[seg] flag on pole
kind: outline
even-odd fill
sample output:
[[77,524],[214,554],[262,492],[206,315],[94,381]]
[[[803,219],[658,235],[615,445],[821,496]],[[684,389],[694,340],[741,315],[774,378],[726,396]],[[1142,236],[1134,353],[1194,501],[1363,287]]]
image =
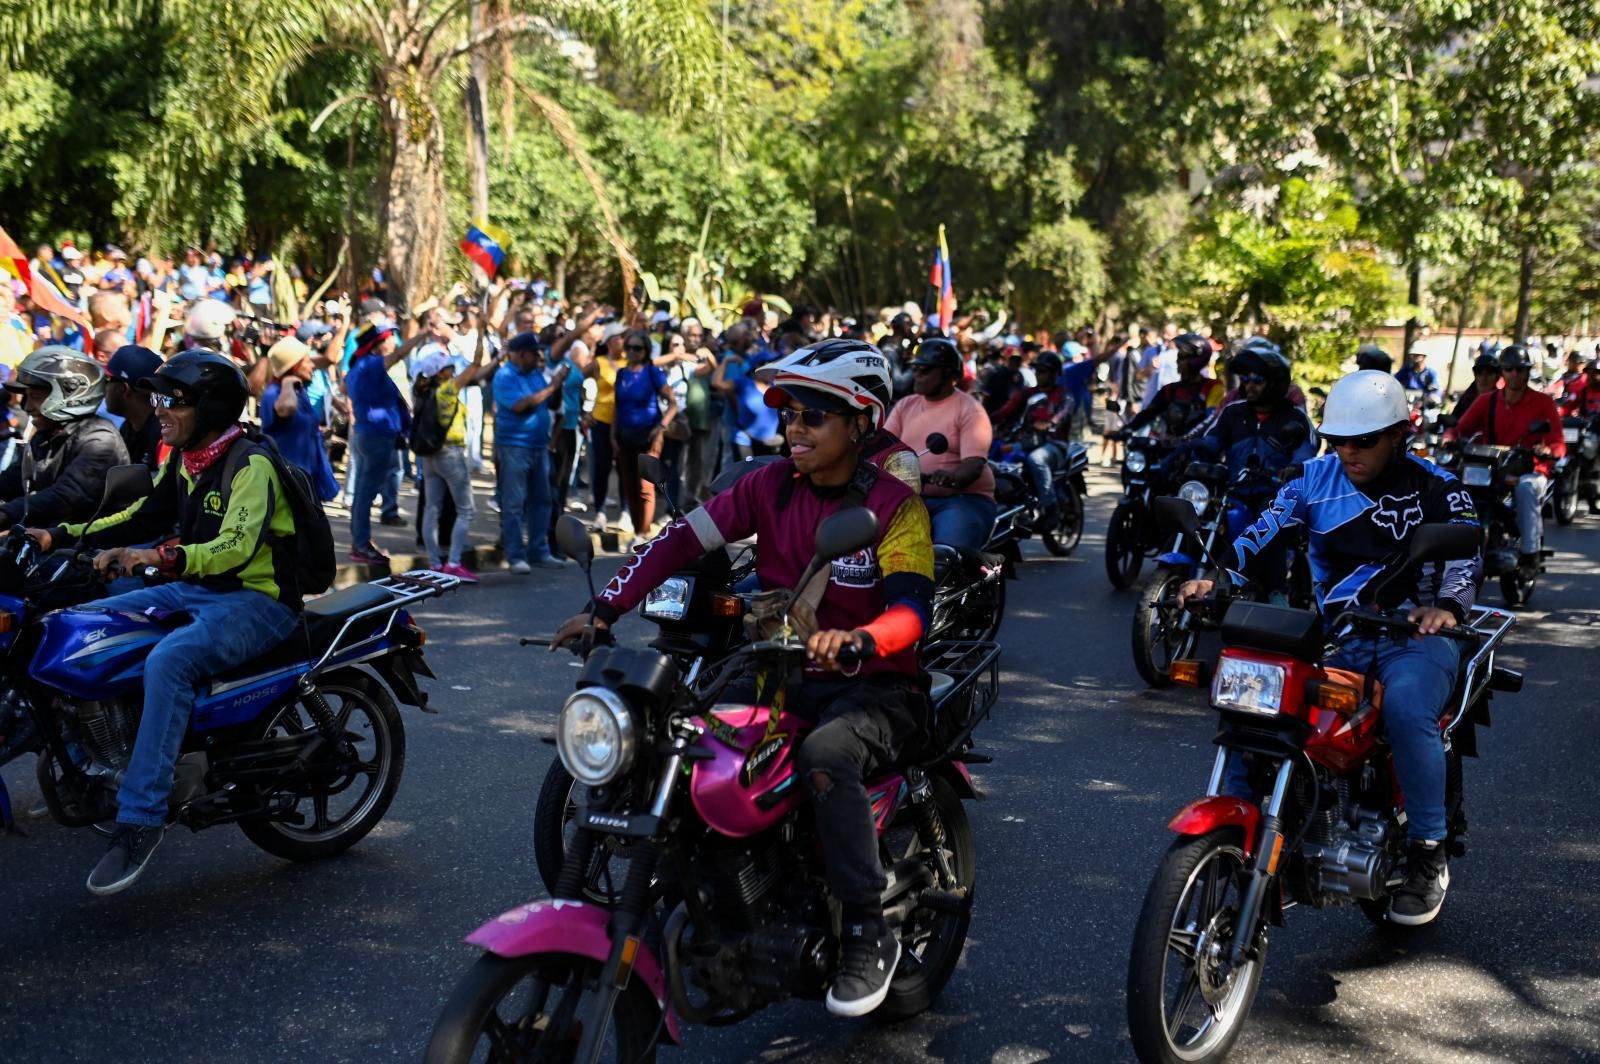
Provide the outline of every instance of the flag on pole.
[[940,328],[948,334],[951,329],[952,318],[956,307],[956,301],[953,289],[953,273],[946,239],[945,226],[941,224],[939,228],[938,246],[930,274],[930,284],[936,292],[938,318]]
[[505,249],[510,242],[510,235],[504,231],[485,222],[470,226],[459,245],[464,254],[484,271],[492,280],[505,258]]
[[33,272],[30,268],[27,257],[11,237],[0,227],[0,273],[21,282],[35,307],[53,315],[66,318],[76,323],[86,331],[90,329],[90,323],[86,316],[70,303],[65,296],[52,285],[49,280]]

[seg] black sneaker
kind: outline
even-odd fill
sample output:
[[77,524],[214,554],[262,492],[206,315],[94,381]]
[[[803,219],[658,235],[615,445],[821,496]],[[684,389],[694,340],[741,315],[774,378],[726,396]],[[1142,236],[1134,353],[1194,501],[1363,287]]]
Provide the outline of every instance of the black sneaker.
[[134,884],[147,866],[149,859],[164,837],[165,828],[118,825],[107,852],[93,870],[87,882],[88,889],[95,894],[104,896],[119,892]]
[[1406,926],[1417,926],[1430,923],[1441,910],[1449,884],[1448,860],[1444,846],[1439,842],[1428,843],[1412,842],[1408,850],[1406,880],[1392,895],[1388,915],[1391,922]]
[[880,918],[875,924],[870,922],[847,923],[844,929],[841,964],[826,998],[826,1008],[832,1014],[848,1017],[864,1016],[878,1008],[885,1000],[900,957],[901,947],[898,937],[892,934]]

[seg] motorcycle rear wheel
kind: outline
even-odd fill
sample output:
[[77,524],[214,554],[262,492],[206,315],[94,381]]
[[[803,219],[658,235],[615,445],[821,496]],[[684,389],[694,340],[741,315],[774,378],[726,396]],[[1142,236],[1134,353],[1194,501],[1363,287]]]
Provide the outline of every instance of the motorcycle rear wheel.
[[1554,500],[1554,515],[1559,525],[1564,527],[1570,525],[1575,519],[1578,509],[1578,500],[1576,491],[1570,490],[1556,492]]
[[1174,619],[1170,611],[1163,610],[1155,604],[1178,588],[1187,578],[1184,571],[1162,566],[1154,572],[1142,591],[1134,613],[1131,634],[1132,655],[1137,672],[1151,688],[1169,687],[1171,661],[1191,655],[1198,640],[1198,633],[1192,628],[1177,632],[1172,626]]
[[[880,1021],[895,1022],[921,1013],[932,1005],[954,972],[962,954],[970,922],[975,889],[977,845],[962,802],[948,782],[936,776],[930,779],[932,789],[931,802],[944,831],[946,856],[957,885],[965,891],[966,902],[956,913],[915,909],[900,930],[903,952],[885,1001],[874,1014]],[[915,808],[908,804],[900,814],[915,839]]]
[[1068,486],[1064,489],[1060,520],[1056,528],[1042,534],[1042,541],[1053,556],[1062,557],[1070,555],[1082,539],[1084,520],[1084,507],[1082,498],[1075,488]]
[[[538,954],[510,959],[487,953],[480,957],[456,986],[433,1029],[425,1053],[424,1064],[567,1064],[575,1058],[580,1031],[574,1017],[582,1000],[584,985],[593,978],[598,962],[568,954]],[[656,1058],[654,1040],[660,1014],[641,983],[636,980],[618,997],[600,1059],[621,1064],[651,1064]]]
[[1258,957],[1224,973],[1224,962],[1241,898],[1240,883],[1245,867],[1242,831],[1231,827],[1176,840],[1166,854],[1146,894],[1136,927],[1127,984],[1127,1012],[1130,1035],[1138,1058],[1145,1064],[1213,1064],[1224,1059],[1241,1033],[1258,988],[1265,961],[1266,936],[1257,938]]
[[[248,840],[274,856],[299,861],[321,859],[341,853],[365,837],[383,818],[399,787],[405,763],[405,735],[399,712],[387,691],[376,680],[357,669],[336,670],[318,680],[317,685],[361,759],[355,771],[333,773],[328,766],[335,756],[328,748],[311,765],[295,809],[310,801],[311,824],[303,826],[265,816],[247,818],[238,822]],[[316,728],[299,701],[286,704],[266,720],[260,737],[308,734]],[[361,786],[347,812],[330,818],[330,800]]]
[[1105,565],[1108,578],[1115,589],[1123,591],[1135,583],[1142,568],[1145,553],[1139,530],[1143,507],[1136,503],[1122,502],[1116,506],[1107,528],[1105,546]]

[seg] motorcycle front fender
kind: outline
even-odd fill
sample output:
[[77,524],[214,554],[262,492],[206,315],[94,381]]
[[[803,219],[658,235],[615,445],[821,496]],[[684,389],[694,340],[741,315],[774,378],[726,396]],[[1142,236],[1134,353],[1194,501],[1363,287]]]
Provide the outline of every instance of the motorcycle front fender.
[[1169,829],[1181,835],[1202,835],[1219,828],[1235,826],[1242,829],[1244,837],[1244,851],[1247,856],[1253,856],[1261,811],[1256,805],[1234,797],[1223,795],[1211,795],[1191,803],[1176,815],[1168,824]]
[[[610,956],[612,944],[609,928],[610,913],[607,909],[580,901],[558,899],[532,902],[512,909],[481,926],[464,940],[500,957],[515,958],[541,953],[564,953],[584,957],[604,965]],[[664,1014],[664,1029],[673,1044],[682,1044],[676,1016],[668,1000],[665,976],[659,960],[651,946],[641,940],[633,968],[633,976],[642,981]]]

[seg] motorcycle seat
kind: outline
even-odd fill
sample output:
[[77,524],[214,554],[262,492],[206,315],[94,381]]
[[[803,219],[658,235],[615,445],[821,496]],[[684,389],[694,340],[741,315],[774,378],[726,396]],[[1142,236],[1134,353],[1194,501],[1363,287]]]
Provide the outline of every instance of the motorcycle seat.
[[992,568],[1003,566],[1004,560],[1001,556],[961,546],[946,544],[935,544],[935,556],[936,570],[941,572],[953,562],[958,563],[964,576],[971,581],[982,577],[982,571],[985,567]]
[[[356,584],[310,601],[304,606],[304,615],[309,643],[320,651],[326,648],[338,634],[345,621],[359,612],[396,601],[393,596],[383,588],[368,584]],[[353,642],[381,628],[387,621],[388,611],[380,611],[352,626],[345,642]]]

